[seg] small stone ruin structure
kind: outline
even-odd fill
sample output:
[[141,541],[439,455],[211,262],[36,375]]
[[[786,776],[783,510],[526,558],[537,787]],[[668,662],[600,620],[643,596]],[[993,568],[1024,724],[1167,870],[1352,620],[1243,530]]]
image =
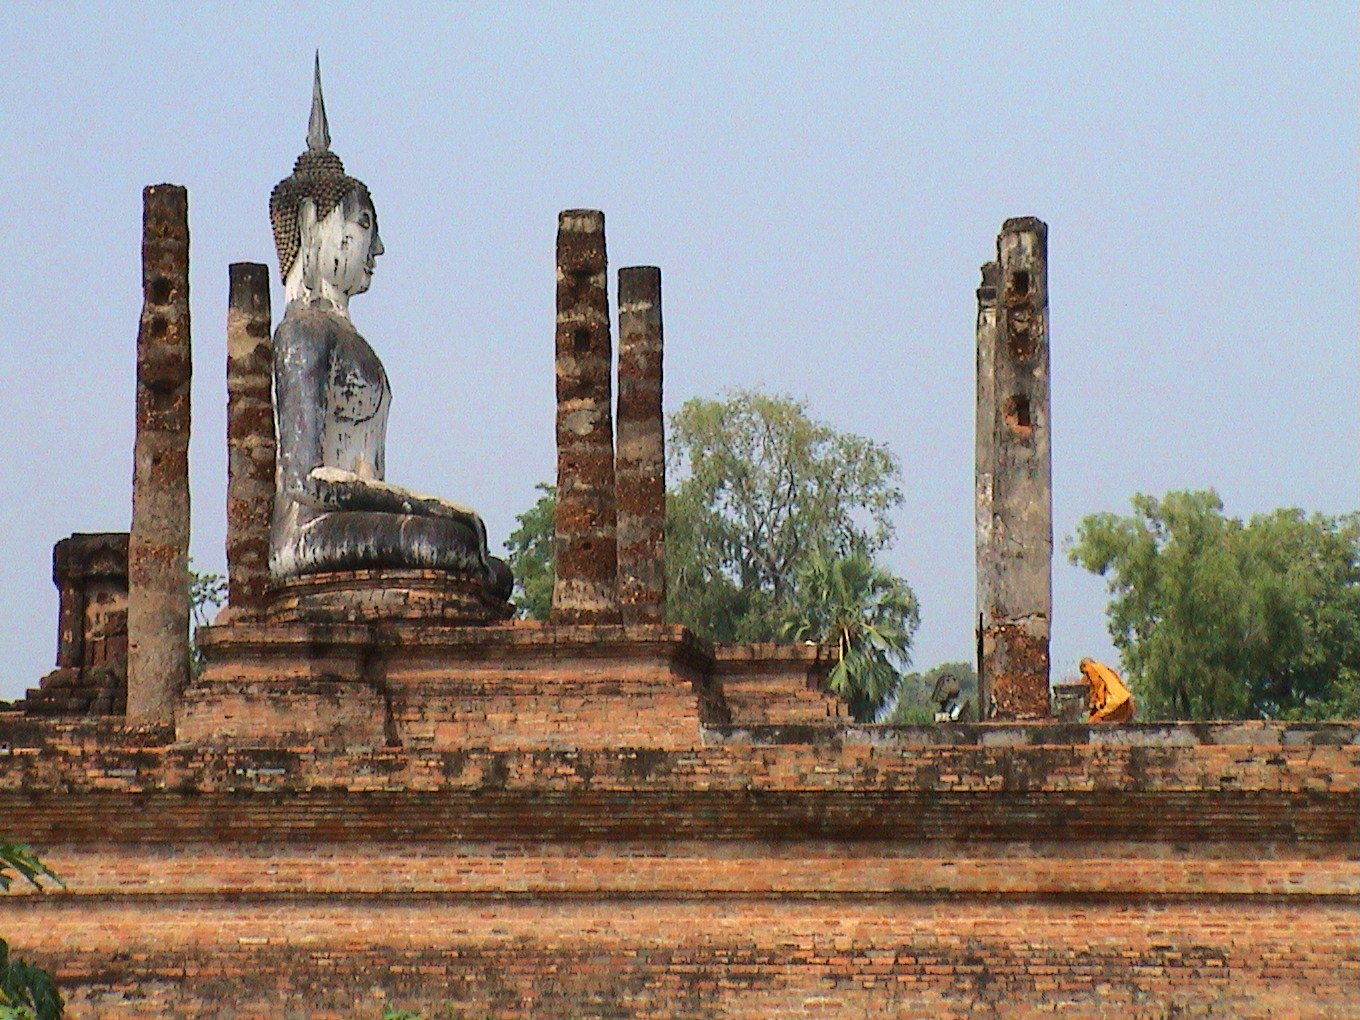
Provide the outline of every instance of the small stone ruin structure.
[[[509,619],[494,563],[475,575],[390,563],[271,575],[277,462],[292,425],[275,411],[269,378],[276,361],[266,267],[234,264],[227,315],[229,605],[198,636],[203,672],[189,672],[187,579],[189,375],[187,195],[165,184],[145,192],[144,312],[137,342],[137,451],[131,535],[75,535],[57,544],[54,573],[61,597],[58,669],[0,718],[0,805],[6,836],[33,844],[67,886],[0,897],[0,929],[14,953],[56,971],[72,1018],[356,1018],[403,1006],[433,1017],[626,1018],[1074,1016],[1342,1016],[1359,996],[1360,724],[1085,724],[1054,721],[1048,708],[1051,540],[1046,226],[1035,219],[1007,220],[978,294],[978,596],[985,721],[920,727],[857,726],[821,687],[831,655],[815,645],[714,645],[665,620],[661,272],[653,266],[620,270],[618,416],[613,415],[609,283],[602,212],[564,211],[557,228],[557,582],[548,623]],[[305,477],[379,500],[401,491],[371,473],[322,464]],[[330,223],[380,248],[366,190]],[[328,153],[329,135],[314,113],[308,152]],[[333,310],[328,336],[359,351]]]
[[59,591],[59,609],[57,669],[43,678],[38,689],[29,690],[24,706],[30,714],[84,717],[122,715],[126,713],[128,653],[128,533],[95,533],[73,535],[58,542],[53,551],[53,579]]

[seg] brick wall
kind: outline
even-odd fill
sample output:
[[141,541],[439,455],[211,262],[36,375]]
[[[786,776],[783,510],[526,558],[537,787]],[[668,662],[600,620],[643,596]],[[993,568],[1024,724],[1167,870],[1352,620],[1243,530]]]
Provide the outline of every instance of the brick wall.
[[172,746],[164,730],[126,734],[106,724],[0,720],[0,808],[12,833],[39,846],[70,889],[0,899],[0,928],[20,954],[55,968],[68,992],[71,1017],[377,1017],[384,1002],[466,1017],[1075,1016],[1347,1016],[1360,989],[1360,726],[1002,727],[709,729],[705,745],[686,749],[462,750],[419,748],[236,750]]
[[70,989],[71,1016],[121,1017],[176,1016],[252,1018],[377,1016],[383,1001],[473,1017],[547,1017],[1146,1016],[1352,1016],[1357,980],[1353,907],[1320,902],[1108,902],[889,897],[840,901],[733,898],[554,901],[443,900],[405,897],[300,902],[104,901],[68,911],[10,911],[10,929],[31,922],[44,958],[57,966]]

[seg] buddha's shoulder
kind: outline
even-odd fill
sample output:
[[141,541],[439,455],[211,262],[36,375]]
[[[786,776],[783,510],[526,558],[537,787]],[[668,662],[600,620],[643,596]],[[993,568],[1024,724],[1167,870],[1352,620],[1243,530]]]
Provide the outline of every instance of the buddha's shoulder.
[[276,349],[303,345],[328,347],[358,335],[349,320],[326,307],[295,303],[290,305],[275,331],[274,342]]

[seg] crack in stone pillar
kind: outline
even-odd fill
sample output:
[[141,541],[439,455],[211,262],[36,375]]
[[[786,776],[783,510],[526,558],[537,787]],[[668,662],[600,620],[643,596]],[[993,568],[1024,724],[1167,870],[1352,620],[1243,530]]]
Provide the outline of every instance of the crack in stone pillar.
[[144,299],[137,341],[136,422],[131,533],[129,538],[128,663],[127,721],[134,725],[164,725],[173,723],[175,703],[188,678],[190,614],[188,560],[190,505],[188,470],[191,364],[189,290],[189,237],[186,188],[163,183],[145,188],[142,255]]
[[981,284],[977,290],[976,352],[975,495],[976,576],[977,589],[975,634],[979,683],[978,698],[978,719],[986,720],[992,700],[989,679],[983,667],[983,637],[992,597],[993,573],[990,567],[992,535],[994,451],[993,418],[995,411],[995,386],[994,365],[997,324],[997,291],[1001,267],[994,261],[981,266]]

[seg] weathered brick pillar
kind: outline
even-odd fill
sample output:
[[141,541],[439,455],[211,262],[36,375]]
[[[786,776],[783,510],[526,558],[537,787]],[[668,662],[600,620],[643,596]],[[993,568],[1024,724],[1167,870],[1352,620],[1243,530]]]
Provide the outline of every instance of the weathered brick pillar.
[[994,261],[981,266],[982,281],[977,291],[976,349],[975,510],[977,616],[975,634],[979,683],[978,698],[978,719],[987,719],[992,695],[983,666],[983,638],[988,609],[992,604],[993,571],[989,567],[992,555],[993,480],[994,462],[995,376],[994,369],[997,323],[997,288],[1001,267]]
[[143,265],[144,301],[137,341],[136,418],[132,520],[129,542],[128,640],[129,644],[127,720],[131,724],[172,724],[177,695],[187,680],[189,660],[189,595],[188,550],[190,527],[189,461],[191,361],[189,290],[189,239],[186,188],[162,183],[144,188]]
[[591,210],[568,210],[560,213],[557,238],[556,329],[556,367],[558,476],[555,521],[556,573],[550,619],[557,623],[619,623],[614,454],[611,388],[611,348],[607,285],[607,267],[603,212]]
[[228,604],[233,616],[250,616],[263,610],[269,578],[269,538],[275,482],[276,441],[271,392],[272,368],[271,315],[268,267],[257,263],[234,263],[229,268],[229,305],[227,318],[228,474],[226,551],[228,571]]
[[979,380],[979,397],[989,388],[991,451],[978,450],[989,455],[990,472],[980,463],[979,475],[991,475],[991,507],[987,553],[979,558],[979,596],[986,599],[981,608],[980,692],[986,692],[983,719],[1036,719],[1050,716],[1049,647],[1051,613],[1052,506],[1046,225],[1036,218],[1007,219],[998,238],[997,301],[990,381]]
[[661,305],[661,273],[658,267],[631,267],[620,269],[618,289],[619,323],[618,446],[616,468],[620,608],[624,623],[664,623],[666,584],[664,545],[665,499],[665,455],[663,407],[663,335]]

